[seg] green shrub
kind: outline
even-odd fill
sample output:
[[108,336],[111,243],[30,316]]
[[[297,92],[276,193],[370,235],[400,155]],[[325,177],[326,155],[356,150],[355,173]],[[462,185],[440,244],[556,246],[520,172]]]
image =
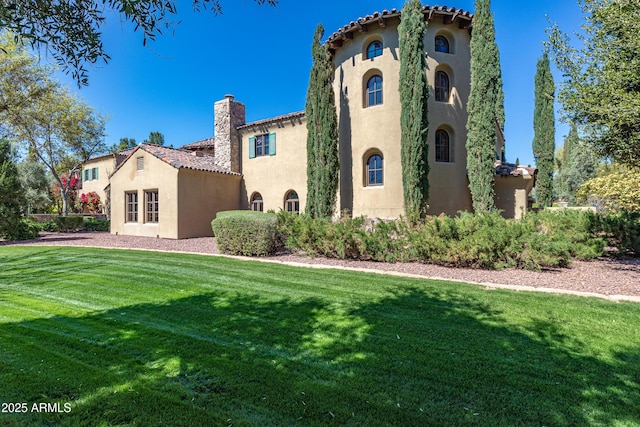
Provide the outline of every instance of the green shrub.
[[53,222],[55,227],[55,231],[62,232],[67,232],[78,231],[82,229],[83,223],[83,217],[79,216],[58,216],[53,218]]
[[606,240],[608,245],[617,249],[619,254],[625,254],[640,255],[640,213],[636,212],[621,212],[597,215],[592,213],[590,217],[591,223],[591,227],[594,234],[601,236]]
[[110,231],[110,220],[97,219],[90,217],[85,219],[84,223],[82,228],[87,231],[91,231],[108,232]]
[[212,227],[220,253],[236,255],[253,256],[266,256],[274,253],[277,246],[278,238],[277,231],[278,219],[275,214],[249,211],[227,211],[218,213],[216,218],[212,222]]
[[34,221],[27,218],[22,218],[18,224],[15,240],[30,240],[35,239],[39,236],[40,228],[38,223]]
[[602,254],[605,240],[593,236],[591,221],[588,213],[576,211],[542,212],[538,214],[531,213],[519,221],[504,218],[497,212],[475,214],[461,212],[459,217],[427,217],[422,222],[411,218],[392,221],[370,221],[363,218],[343,219],[333,222],[328,219],[314,219],[305,215],[278,214],[279,229],[288,249],[302,251],[310,255],[390,262],[420,261],[443,265],[491,269],[513,267],[532,269],[567,266],[571,259],[591,259]]

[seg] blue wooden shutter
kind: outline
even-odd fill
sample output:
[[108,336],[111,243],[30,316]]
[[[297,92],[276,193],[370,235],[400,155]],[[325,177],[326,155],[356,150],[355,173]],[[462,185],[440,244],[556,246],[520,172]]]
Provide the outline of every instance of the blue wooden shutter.
[[97,180],[98,180],[98,172],[99,168],[97,167],[96,166],[94,173],[94,179]]
[[251,136],[253,137],[249,137],[249,159],[254,158],[256,157],[255,152],[255,137]]
[[270,133],[269,136],[269,155],[272,156],[276,154],[276,134],[274,133]]

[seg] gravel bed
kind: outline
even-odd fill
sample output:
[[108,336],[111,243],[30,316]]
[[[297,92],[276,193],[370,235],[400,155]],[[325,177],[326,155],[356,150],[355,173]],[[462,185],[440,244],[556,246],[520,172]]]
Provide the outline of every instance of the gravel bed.
[[[515,269],[497,270],[483,270],[463,268],[455,268],[419,263],[384,263],[307,257],[289,254],[280,254],[263,260],[291,263],[311,264],[321,266],[376,270],[386,272],[485,284],[490,287],[494,285],[526,290],[536,289],[554,292],[595,294],[617,300],[631,300],[640,302],[640,258],[604,258],[589,262],[574,261],[570,268],[533,271]],[[93,246],[111,248],[145,249],[208,254],[219,254],[213,237],[177,240],[128,236],[118,236],[102,232],[86,232],[84,233],[43,233],[39,239],[23,242],[0,242],[0,245],[54,245]]]

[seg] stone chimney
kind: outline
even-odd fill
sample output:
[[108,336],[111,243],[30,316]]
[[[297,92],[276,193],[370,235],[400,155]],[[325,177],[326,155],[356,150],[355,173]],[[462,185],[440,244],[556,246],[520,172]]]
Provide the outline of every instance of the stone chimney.
[[232,171],[240,173],[240,155],[241,137],[236,128],[244,124],[246,120],[245,109],[245,105],[239,102],[235,101],[233,95],[225,95],[225,99],[215,102],[214,107],[214,120],[215,156],[216,160],[219,165]]

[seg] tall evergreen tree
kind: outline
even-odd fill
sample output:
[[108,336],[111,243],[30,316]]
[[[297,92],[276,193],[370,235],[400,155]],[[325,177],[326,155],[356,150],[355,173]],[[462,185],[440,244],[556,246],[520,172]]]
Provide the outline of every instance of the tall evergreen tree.
[[21,204],[22,190],[18,174],[18,170],[13,158],[9,142],[0,138],[0,234],[0,238],[14,239],[18,237],[19,223],[22,216],[22,208]]
[[495,40],[495,32],[493,16],[490,10],[490,0],[476,0],[472,37],[470,42],[471,58],[471,89],[467,107],[468,113],[467,129],[468,133],[466,145],[467,151],[467,169],[470,182],[469,186],[475,212],[488,211],[495,208],[494,195],[494,179],[495,173],[494,162],[499,154],[496,150],[496,143],[498,136],[498,130],[497,126],[504,127],[505,116],[504,111],[504,96],[503,92],[499,53]]
[[422,11],[422,6],[420,0],[408,0],[402,9],[401,22],[398,29],[399,37],[400,75],[401,129],[401,157],[405,213],[418,213],[425,216],[429,195],[429,183],[428,179],[429,169],[427,136],[428,128],[427,103],[429,92],[426,74],[426,58],[423,41],[427,26]]
[[535,78],[535,98],[533,151],[538,171],[536,186],[536,197],[539,206],[550,207],[553,202],[553,184],[555,141],[555,117],[554,110],[555,88],[553,77],[551,73],[550,64],[547,52],[544,52],[543,56],[538,60]]
[[339,175],[338,139],[338,129],[334,95],[332,83],[334,74],[333,62],[327,46],[320,43],[325,30],[320,23],[315,32],[312,47],[313,64],[311,69],[306,103],[307,133],[307,212],[314,217],[330,217],[333,213],[336,203]]

